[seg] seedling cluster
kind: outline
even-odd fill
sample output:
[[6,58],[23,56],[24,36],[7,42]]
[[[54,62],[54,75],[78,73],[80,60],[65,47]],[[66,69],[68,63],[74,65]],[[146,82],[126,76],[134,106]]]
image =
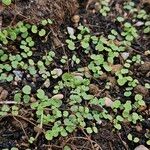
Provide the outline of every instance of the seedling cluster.
[[[39,127],[47,140],[52,140],[60,136],[65,137],[79,129],[87,132],[87,134],[98,133],[102,121],[106,120],[110,122],[114,125],[114,130],[121,130],[123,123],[127,122],[135,126],[137,122],[143,121],[145,116],[142,114],[141,108],[146,107],[145,96],[140,93],[135,93],[134,90],[140,83],[140,82],[133,72],[133,66],[137,64],[142,65],[144,62],[142,57],[136,53],[129,53],[130,50],[134,41],[138,39],[140,35],[135,23],[127,21],[123,16],[117,16],[115,21],[121,24],[122,30],[121,32],[113,28],[107,36],[104,35],[96,36],[91,33],[90,29],[80,24],[76,30],[78,31],[72,35],[68,35],[68,39],[66,39],[66,46],[63,47],[66,51],[68,55],[65,54],[61,55],[61,58],[57,58],[58,51],[52,48],[43,50],[37,48],[37,39],[41,41],[41,43],[47,43],[50,32],[47,27],[53,23],[50,19],[43,19],[39,25],[33,25],[26,23],[20,22],[14,27],[9,27],[1,31],[0,32],[0,40],[1,44],[0,55],[0,83],[6,83],[10,85],[14,88],[9,98],[14,102],[14,105],[9,105],[5,104],[0,106],[0,116],[4,116],[8,114],[15,116],[20,115],[22,104],[26,107],[32,110],[33,116],[37,122],[37,127]],[[124,6],[125,11],[130,12],[136,21],[141,20],[143,21],[143,34],[147,35],[150,31],[150,16],[143,10],[137,11],[133,2],[129,3],[125,3]],[[107,77],[113,77],[115,84],[120,90],[121,96],[110,96],[112,100],[112,105],[106,105],[106,97],[102,93],[106,90],[111,90],[113,84]],[[106,77],[99,87],[100,94],[98,93],[91,92],[90,85],[100,81],[102,76],[106,75]],[[109,1],[103,0],[100,12],[105,17],[110,10],[109,5]],[[130,134],[126,137],[131,141],[137,143],[140,141],[139,137],[135,137]],[[144,80],[144,85],[146,89],[150,89],[150,84]],[[12,1],[6,0],[2,0],[3,4],[10,5]],[[30,137],[29,143],[33,143],[36,137]],[[82,62],[81,54],[86,59],[86,63]],[[146,145],[150,145],[149,138]],[[105,87],[102,91],[100,86]],[[13,50],[14,43],[16,44]]]

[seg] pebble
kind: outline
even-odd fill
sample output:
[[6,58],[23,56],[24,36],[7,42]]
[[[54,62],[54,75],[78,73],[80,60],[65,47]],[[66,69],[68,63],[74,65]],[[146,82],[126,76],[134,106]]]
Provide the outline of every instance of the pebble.
[[71,22],[78,23],[80,20],[80,16],[78,15],[74,15],[71,20],[73,21]]
[[73,28],[71,27],[67,27],[67,30],[70,35],[74,35],[74,31],[75,32]]
[[144,25],[144,22],[140,21],[139,20],[136,24],[135,22],[135,26],[139,26],[137,27]]
[[112,107],[113,106],[113,102],[110,98],[106,97],[104,98],[105,104],[105,106],[108,107]]
[[125,52],[124,52],[122,53],[121,54],[122,58],[125,60],[129,57],[129,53]]
[[64,95],[62,94],[59,94],[55,95],[51,98],[54,99],[63,99],[64,97]]
[[38,101],[32,96],[30,99],[30,100],[32,103]]
[[138,124],[135,128],[137,132],[141,132],[142,131],[142,127],[139,125]]
[[138,146],[133,150],[150,150],[148,148],[143,145],[140,145]]
[[6,90],[2,90],[1,94],[0,95],[0,100],[5,100],[6,99],[8,95],[8,91]]
[[144,52],[144,55],[147,55],[145,56],[150,55],[150,50],[148,50]]
[[14,73],[16,77],[21,78],[22,78],[23,74],[21,71],[18,71],[14,70],[13,73]]

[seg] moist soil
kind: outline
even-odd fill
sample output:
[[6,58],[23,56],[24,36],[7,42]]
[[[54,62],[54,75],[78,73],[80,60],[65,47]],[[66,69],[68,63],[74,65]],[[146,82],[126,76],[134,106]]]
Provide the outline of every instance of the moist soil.
[[[58,0],[39,0],[38,2],[35,0],[16,0],[16,5],[11,5],[11,7],[5,8],[0,12],[2,25],[3,28],[14,25],[20,20],[33,24],[43,18],[51,18],[57,21],[54,24],[53,29],[46,43],[41,42],[37,37],[33,37],[36,42],[36,50],[33,55],[33,60],[38,61],[41,57],[44,50],[50,49],[55,51],[57,57],[56,61],[53,65],[54,68],[58,68],[60,65],[58,61],[64,53],[61,46],[64,44],[65,53],[69,56],[71,55],[70,52],[65,45],[66,34],[64,34],[67,26],[74,26],[74,22],[72,22],[72,16],[76,14],[80,16],[80,22],[84,25],[88,27],[93,35],[104,35],[106,36],[110,33],[111,29],[115,29],[119,32],[121,32],[120,24],[119,24],[113,20],[118,12],[116,9],[122,9],[123,0],[112,0],[110,7],[112,8],[111,15],[104,17],[98,12],[96,10],[94,5],[96,1],[87,2],[86,0],[81,1],[81,0],[76,1],[74,0]],[[33,112],[27,108],[22,106],[20,111],[23,115],[15,116],[10,115],[0,118],[0,149],[7,148],[15,147],[16,146],[23,150],[29,148],[33,150],[62,150],[65,144],[70,146],[73,150],[100,150],[133,150],[138,144],[131,142],[127,139],[127,135],[130,133],[135,136],[139,137],[143,137],[139,144],[143,144],[147,141],[143,136],[150,127],[150,120],[148,120],[149,115],[150,103],[150,92],[148,91],[146,95],[146,103],[148,104],[148,108],[145,111],[145,117],[147,119],[137,125],[141,127],[141,131],[137,131],[135,127],[134,128],[128,123],[123,123],[121,131],[114,131],[113,125],[109,122],[105,121],[99,126],[99,130],[98,134],[92,134],[89,138],[83,130],[79,130],[65,138],[60,137],[56,138],[49,142],[50,141],[45,140],[44,135],[40,134],[34,143],[29,145],[29,143],[26,139],[32,136],[35,137],[37,134],[35,127],[36,125],[36,118],[33,118]],[[139,39],[134,42],[132,46],[131,53],[140,54],[145,63],[146,62],[150,61],[150,57],[143,55],[146,50],[150,49],[150,36],[145,36],[141,34]],[[43,85],[44,81],[40,78],[36,78],[36,83],[32,84],[33,78],[27,77],[25,71],[23,74],[23,80],[18,83],[17,88],[21,88],[23,83],[29,83],[33,88],[34,92]],[[145,71],[138,71],[141,66],[133,66],[133,76],[139,79],[140,82],[147,81],[145,82],[150,83],[150,78]],[[64,72],[71,71],[75,71],[78,67],[82,66],[86,66],[89,62],[87,57],[81,52],[76,54],[82,60],[82,64],[73,67],[70,65],[62,68]],[[115,86],[108,91],[101,93],[105,96],[107,94],[111,96],[116,95],[123,96],[123,89],[119,89]],[[0,83],[0,85],[9,92],[8,99],[11,99],[13,90],[15,86],[13,84],[7,85],[9,84]],[[135,0],[137,6],[144,8],[147,12],[150,12],[150,4],[148,3],[144,4],[137,0]],[[98,85],[98,88],[102,89],[104,84],[107,79],[98,81],[93,79],[93,84]],[[50,91],[55,85],[56,80],[51,82],[50,88],[44,90]],[[9,53],[14,53],[18,46],[14,44],[9,47],[13,46],[15,48]],[[51,3],[55,3],[55,5],[51,5]],[[64,90],[64,94],[68,92]]]

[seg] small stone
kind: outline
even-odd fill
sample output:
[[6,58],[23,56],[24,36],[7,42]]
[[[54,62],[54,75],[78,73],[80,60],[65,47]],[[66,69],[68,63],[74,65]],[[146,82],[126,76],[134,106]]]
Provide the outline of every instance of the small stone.
[[23,74],[21,71],[14,70],[13,73],[14,73],[16,77],[21,78],[22,78]]
[[36,102],[37,100],[32,96],[30,99],[31,102]]
[[148,56],[149,54],[150,56],[150,50],[148,50],[144,52],[144,55]]
[[74,15],[71,20],[73,21],[71,22],[78,23],[80,20],[80,16],[78,15]]
[[136,128],[136,131],[141,132],[143,130],[141,126],[139,125],[138,125],[134,128]]
[[112,65],[111,68],[112,68],[111,73],[114,74],[118,71],[119,71],[123,68],[121,64],[115,64],[117,65]]
[[125,60],[129,57],[129,53],[125,52],[124,52],[122,53],[121,54],[122,58]]
[[8,95],[8,91],[7,90],[3,90],[0,95],[0,100],[5,100],[6,99]]
[[51,98],[54,99],[63,99],[64,97],[64,95],[62,94],[59,94],[55,95]]
[[140,145],[138,146],[133,150],[150,150],[148,148],[143,145]]
[[46,79],[43,85],[47,88],[50,86],[50,80],[48,79]]
[[112,107],[113,103],[113,102],[110,98],[106,97],[104,98],[105,104],[105,106],[108,107]]
[[43,129],[37,126],[35,126],[34,129],[35,132],[38,133],[42,133],[43,131]]
[[17,86],[18,84],[16,80],[15,82],[14,80],[13,85]]
[[139,26],[137,27],[144,25],[144,22],[140,21],[139,20],[136,24],[135,22],[135,26]]
[[29,74],[27,74],[27,78],[31,78],[31,75]]
[[67,27],[67,30],[70,35],[74,35],[74,31],[75,32],[73,28],[71,27]]

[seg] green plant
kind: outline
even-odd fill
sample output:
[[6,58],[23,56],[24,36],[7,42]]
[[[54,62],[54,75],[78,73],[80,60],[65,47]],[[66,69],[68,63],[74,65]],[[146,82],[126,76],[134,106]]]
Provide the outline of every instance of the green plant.
[[137,143],[141,140],[137,137],[133,137],[132,134],[128,134],[127,138],[129,138],[127,139],[136,143]]
[[49,53],[45,56],[43,56],[43,60],[45,60],[45,65],[47,65],[47,66],[51,64],[49,63],[52,63],[54,56],[55,58],[55,53],[53,51],[49,51]]
[[130,42],[134,40],[134,38],[137,38],[138,36],[137,31],[135,27],[130,24],[132,23],[126,22],[124,25],[124,32],[121,33],[121,35],[125,37],[126,40]]
[[22,89],[22,92],[25,94],[29,95],[31,92],[31,87],[29,85],[25,85]]
[[67,62],[68,58],[67,56],[62,56],[61,61],[60,59],[61,63],[65,64]]
[[[135,22],[138,21],[133,12],[138,13],[134,8],[135,4],[127,2],[126,11],[127,15],[133,16],[134,20],[130,23],[130,19],[126,22],[126,16],[123,17],[119,16],[113,20],[120,22],[119,30],[113,29],[106,35],[104,34],[99,36],[90,32],[89,28],[79,25],[76,32],[69,33],[69,37],[66,41],[68,48],[64,47],[64,51],[53,49],[49,49],[49,43],[45,40],[41,40],[48,36],[47,30],[52,22],[50,19],[45,19],[38,25],[20,22],[15,26],[0,30],[0,41],[4,47],[18,43],[16,53],[11,52],[8,54],[5,49],[6,48],[0,50],[0,82],[5,85],[8,81],[15,88],[12,95],[14,96],[12,101],[15,105],[0,105],[0,115],[4,116],[10,113],[15,116],[21,113],[22,104],[27,108],[32,109],[32,114],[36,120],[37,127],[41,129],[47,140],[52,140],[60,136],[65,137],[77,130],[81,129],[88,133],[86,134],[98,133],[99,125],[105,120],[111,122],[116,130],[121,130],[123,122],[132,123],[132,126],[141,121],[145,118],[144,113],[140,112],[140,108],[147,105],[144,100],[144,96],[138,93],[136,95],[134,89],[137,85],[140,82],[134,73],[133,65],[137,63],[143,64],[143,57],[136,55],[136,51],[132,51],[131,42],[138,37],[138,33]],[[102,3],[102,7],[101,11],[102,15],[106,16],[110,10],[109,5],[109,1],[105,0]],[[106,99],[103,95],[106,95],[109,90],[110,100],[112,104],[108,107]],[[149,28],[149,24],[148,19],[144,19],[145,20],[143,29]],[[29,143],[33,143],[37,138],[31,136],[29,139]],[[135,142],[139,140],[137,137],[134,138],[129,135],[129,139]],[[37,39],[39,39],[43,49],[37,45]],[[150,88],[149,83],[144,82],[145,86],[148,90]],[[97,85],[95,89],[91,91],[91,84]],[[61,58],[57,54],[64,54]],[[141,20],[146,15],[141,15]],[[64,149],[70,149],[69,147],[65,146]],[[121,37],[120,34],[120,30],[123,31]],[[117,94],[119,88],[120,95]],[[20,90],[20,84],[23,88]],[[123,57],[125,53],[127,57]],[[130,7],[134,10],[129,10]],[[82,54],[83,60],[80,57]],[[30,85],[26,85],[30,82]]]
[[145,23],[145,27],[143,32],[146,33],[150,33],[150,21],[146,21]]
[[125,2],[123,8],[126,10],[131,12],[132,13],[137,12],[137,9],[135,8],[135,4],[136,3],[132,2],[128,1],[130,2]]
[[49,24],[52,24],[53,23],[51,19],[43,19],[41,22],[42,25],[45,26]]
[[125,19],[123,17],[119,16],[117,18],[118,23],[119,22],[123,22]]
[[71,40],[67,39],[66,42],[68,44],[68,48],[71,50],[75,50],[76,46],[75,48],[75,43]]
[[45,29],[41,29],[38,34],[39,34],[40,38],[41,37],[45,36],[46,32]]
[[138,19],[142,19],[146,20],[148,16],[145,10],[141,9],[143,10],[138,11],[137,17]]
[[71,150],[71,148],[67,145],[62,149],[65,150]]
[[11,107],[11,111],[12,115],[17,116],[19,113],[19,108],[18,107],[14,105],[14,106]]
[[136,94],[135,97],[135,101],[139,104],[137,105],[144,106],[145,106],[145,101],[143,100],[143,96],[139,94]]
[[34,137],[30,137],[29,142],[30,143],[32,144],[34,142],[35,138]]
[[72,59],[72,65],[73,67],[73,63],[79,64],[80,63],[80,59],[75,56],[77,55],[73,55],[71,61]]
[[4,104],[0,109],[0,116],[6,116],[7,114],[7,112],[8,114],[11,109],[8,105]]
[[149,83],[145,83],[145,87],[148,89],[150,89],[150,84]]
[[109,4],[109,0],[102,0],[101,2],[100,0],[102,7],[100,10],[100,12],[103,16],[107,16],[107,14],[110,10]]
[[10,0],[2,0],[2,3],[8,6],[9,5],[13,2]]

